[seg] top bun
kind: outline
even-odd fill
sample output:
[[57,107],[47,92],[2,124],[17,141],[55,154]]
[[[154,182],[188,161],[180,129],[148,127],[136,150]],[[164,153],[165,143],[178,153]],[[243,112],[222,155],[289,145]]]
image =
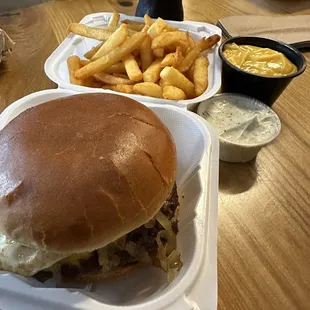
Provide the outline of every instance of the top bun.
[[0,133],[0,232],[5,234],[11,239],[29,247],[61,253],[76,253],[95,250],[104,246],[147,222],[157,213],[170,193],[175,182],[176,166],[176,151],[170,132],[155,114],[145,106],[127,97],[107,94],[81,94],[50,101],[25,111],[10,122]]

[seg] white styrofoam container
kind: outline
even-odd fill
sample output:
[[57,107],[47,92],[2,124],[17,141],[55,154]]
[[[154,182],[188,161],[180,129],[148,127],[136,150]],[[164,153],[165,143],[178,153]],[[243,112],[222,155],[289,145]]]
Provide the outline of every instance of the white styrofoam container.
[[[32,278],[27,278],[4,272],[0,272],[0,309],[12,310],[61,309],[106,310],[212,310],[217,308],[217,249],[216,245],[217,233],[218,167],[219,157],[218,140],[216,135],[207,123],[196,114],[173,106],[146,103],[146,105],[156,113],[171,132],[177,148],[177,180],[180,202],[180,232],[178,236],[178,243],[184,265],[176,279],[168,286],[166,282],[166,276],[161,270],[151,266],[117,279],[74,289],[48,287]],[[68,90],[57,89],[38,92],[27,96],[10,105],[0,116],[0,130],[17,115],[29,108],[53,99],[71,95],[76,93]]]
[[[78,35],[70,34],[68,36],[49,57],[46,61],[44,69],[48,77],[57,84],[59,88],[69,89],[78,92],[99,92],[116,93],[116,92],[99,88],[93,88],[74,85],[70,83],[66,60],[70,55],[78,55],[81,59],[85,53],[100,42],[96,40],[82,37]],[[122,94],[138,101],[153,103],[169,104],[185,108],[192,110],[198,103],[211,97],[217,93],[221,85],[221,62],[218,54],[219,42],[215,47],[203,53],[209,60],[209,66],[208,77],[209,85],[207,90],[200,96],[192,99],[176,101],[174,100],[161,99],[140,95]],[[214,25],[206,23],[187,21],[180,22],[172,21],[166,21],[171,26],[176,27],[183,31],[188,31],[195,41],[203,37],[208,37],[214,34],[221,35],[221,29]],[[106,27],[112,14],[103,12],[88,15],[82,19],[80,23],[93,27]],[[121,20],[128,19],[143,22],[143,18],[120,14]]]

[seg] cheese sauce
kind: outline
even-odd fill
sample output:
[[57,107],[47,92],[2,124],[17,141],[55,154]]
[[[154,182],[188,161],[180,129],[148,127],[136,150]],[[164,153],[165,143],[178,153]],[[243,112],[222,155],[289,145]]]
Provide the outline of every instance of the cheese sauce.
[[282,53],[268,48],[264,48],[250,45],[238,45],[235,43],[230,44],[226,44],[225,49],[223,53],[225,58],[232,64],[242,70],[253,74],[270,77],[279,76],[285,76],[297,72],[297,67]]

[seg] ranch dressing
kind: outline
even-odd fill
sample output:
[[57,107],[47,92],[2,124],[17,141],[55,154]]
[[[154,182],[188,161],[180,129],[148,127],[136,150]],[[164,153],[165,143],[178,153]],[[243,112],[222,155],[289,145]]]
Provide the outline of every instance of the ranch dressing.
[[243,144],[254,144],[261,143],[269,139],[275,132],[277,127],[271,110],[245,107],[241,105],[236,105],[224,99],[218,99],[203,112],[202,115],[216,130],[219,136],[228,141],[233,142],[237,142]]
[[261,147],[275,138],[279,132],[280,128],[280,122],[275,112],[267,106],[252,98],[235,94],[221,94],[210,99],[202,103],[198,108],[198,114],[201,116],[215,128],[220,140],[220,155],[221,159],[226,161],[243,162],[251,159],[256,156]]

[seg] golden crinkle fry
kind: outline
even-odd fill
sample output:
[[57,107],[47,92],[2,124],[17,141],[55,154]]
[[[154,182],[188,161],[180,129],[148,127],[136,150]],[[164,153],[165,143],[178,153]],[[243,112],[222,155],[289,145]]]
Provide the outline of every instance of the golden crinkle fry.
[[73,33],[84,37],[98,40],[99,42],[84,54],[85,60],[74,55],[69,57],[67,61],[70,83],[81,86],[100,88],[128,94],[137,94],[171,100],[182,100],[191,99],[203,94],[208,89],[208,59],[201,54],[216,45],[220,40],[220,36],[214,34],[208,38],[204,37],[195,42],[190,33],[181,31],[175,27],[170,27],[167,22],[160,18],[153,20],[146,14],[143,22],[128,20],[121,20],[119,13],[113,13],[106,28],[96,28],[76,23],[69,24],[68,30]]

